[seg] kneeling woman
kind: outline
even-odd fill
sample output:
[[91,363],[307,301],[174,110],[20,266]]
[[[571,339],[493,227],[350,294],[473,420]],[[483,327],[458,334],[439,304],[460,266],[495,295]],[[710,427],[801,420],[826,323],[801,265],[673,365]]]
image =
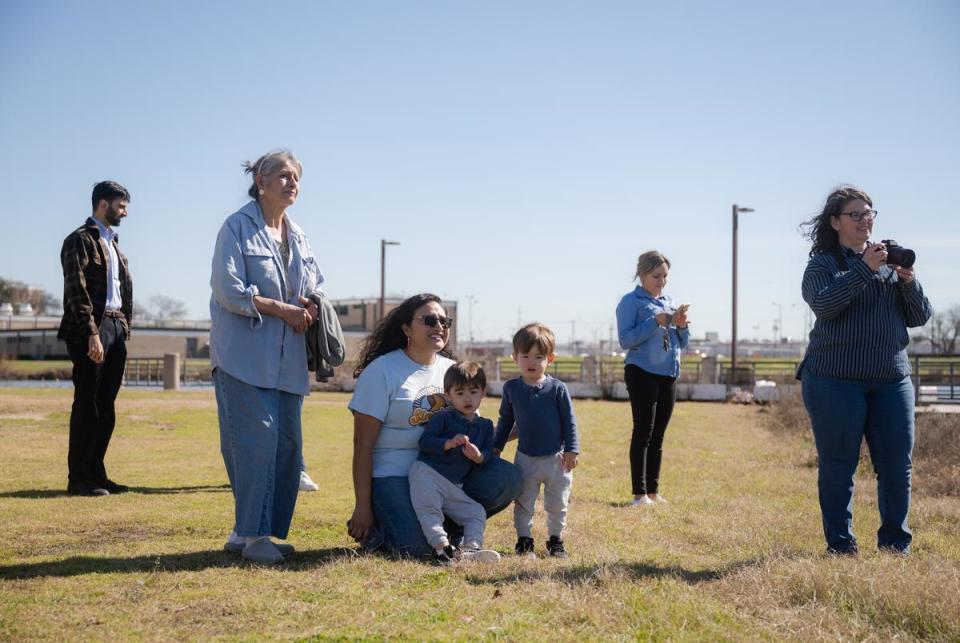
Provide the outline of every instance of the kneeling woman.
[[[353,466],[355,509],[348,523],[349,534],[369,550],[383,548],[392,553],[418,557],[431,555],[433,551],[426,541],[410,499],[408,473],[419,452],[419,440],[425,424],[433,414],[446,406],[443,385],[445,372],[454,362],[447,347],[452,319],[447,317],[438,296],[430,294],[420,294],[409,298],[385,317],[364,344],[356,371],[356,388],[349,406],[354,416],[354,445]],[[486,465],[471,472],[464,480],[463,490],[486,509],[488,517],[510,505],[520,491],[521,479],[516,466],[497,457]]]

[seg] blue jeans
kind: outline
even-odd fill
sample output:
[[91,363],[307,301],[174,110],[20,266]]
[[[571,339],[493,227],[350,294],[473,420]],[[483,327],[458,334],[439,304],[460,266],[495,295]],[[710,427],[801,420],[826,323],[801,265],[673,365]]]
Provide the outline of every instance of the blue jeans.
[[297,498],[302,458],[301,412],[303,396],[274,389],[259,388],[242,382],[217,367],[213,373],[220,429],[221,450],[235,501],[235,531],[239,537],[270,536],[281,539],[287,537]]
[[[372,507],[376,523],[376,532],[364,544],[365,549],[378,549],[382,547],[396,554],[417,557],[429,555],[433,551],[425,538],[410,499],[409,480],[406,476],[372,478]],[[520,492],[522,482],[519,470],[515,465],[497,457],[482,467],[474,469],[464,481],[463,488],[468,495],[483,506],[488,517],[494,515],[508,506]],[[452,529],[448,529],[452,541],[455,536]]]
[[846,380],[817,376],[806,370],[801,376],[804,402],[810,417],[818,455],[818,485],[824,532],[829,550],[846,553],[857,550],[857,541],[852,529],[852,504],[855,472],[858,464],[861,442],[866,439],[877,480],[878,503],[881,521],[877,536],[878,547],[907,553],[913,538],[908,526],[911,487],[912,453],[914,442],[914,389],[910,377],[899,380]]

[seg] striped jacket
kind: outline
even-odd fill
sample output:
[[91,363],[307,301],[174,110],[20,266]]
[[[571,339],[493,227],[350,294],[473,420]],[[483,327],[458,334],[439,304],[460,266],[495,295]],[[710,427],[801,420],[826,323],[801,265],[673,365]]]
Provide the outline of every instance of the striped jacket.
[[[107,265],[109,254],[106,242],[101,239],[98,226],[92,218],[88,218],[84,224],[73,232],[64,240],[60,255],[64,278],[63,315],[57,337],[68,341],[84,341],[90,336],[98,334],[104,311],[107,292]],[[132,317],[132,282],[126,258],[118,247],[118,238],[114,237],[114,246],[119,262],[119,275],[124,328],[129,339]]]
[[802,279],[802,295],[816,316],[805,357],[798,370],[798,379],[805,368],[817,376],[844,379],[901,379],[909,375],[911,371],[906,349],[909,342],[907,328],[923,326],[932,315],[932,308],[918,281],[903,282],[891,267],[883,264],[876,273],[854,252],[846,247],[814,255],[809,261]]

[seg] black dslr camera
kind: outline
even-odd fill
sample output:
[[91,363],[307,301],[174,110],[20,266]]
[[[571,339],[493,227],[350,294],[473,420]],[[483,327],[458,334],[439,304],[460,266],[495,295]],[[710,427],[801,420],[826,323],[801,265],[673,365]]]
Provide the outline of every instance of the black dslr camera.
[[886,264],[910,268],[914,265],[916,256],[913,250],[902,247],[894,240],[881,240],[881,243],[885,246],[887,253]]

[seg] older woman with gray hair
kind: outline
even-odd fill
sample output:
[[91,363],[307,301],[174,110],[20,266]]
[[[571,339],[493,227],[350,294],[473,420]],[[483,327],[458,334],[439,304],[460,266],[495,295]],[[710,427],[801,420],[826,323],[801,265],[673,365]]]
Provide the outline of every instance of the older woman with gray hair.
[[317,320],[317,309],[308,297],[320,289],[323,279],[303,230],[291,220],[286,210],[297,201],[302,165],[289,151],[273,151],[244,166],[253,179],[249,194],[253,199],[226,219],[218,234],[212,263],[210,352],[218,411],[222,453],[235,502],[235,523],[224,549],[240,552],[244,558],[263,564],[278,563],[293,551],[292,546],[271,541],[287,537],[297,497],[302,460],[301,415],[303,396],[309,393],[305,330]]

